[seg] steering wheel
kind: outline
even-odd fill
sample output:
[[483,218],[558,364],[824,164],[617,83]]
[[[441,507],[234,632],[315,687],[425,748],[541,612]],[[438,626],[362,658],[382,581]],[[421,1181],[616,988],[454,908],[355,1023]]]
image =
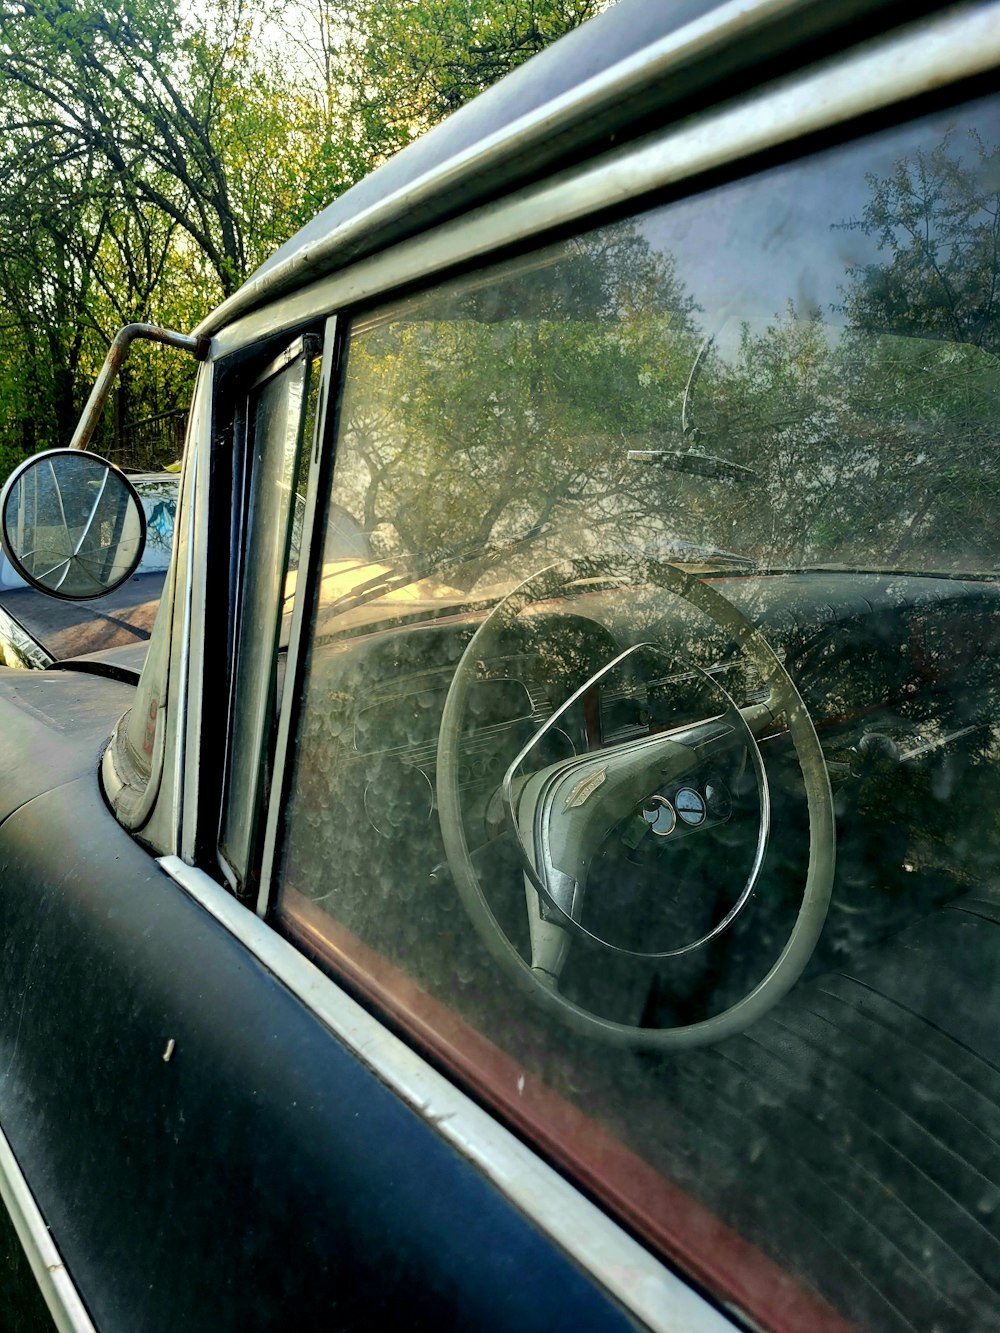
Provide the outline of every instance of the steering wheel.
[[[637,649],[630,648],[602,666],[540,728],[508,768],[502,789],[506,824],[518,843],[522,863],[530,941],[529,959],[511,942],[490,906],[466,838],[459,786],[460,749],[472,685],[479,677],[479,665],[493,656],[501,637],[528,607],[564,593],[569,586],[609,570],[588,560],[566,560],[532,575],[497,604],[475,632],[458,664],[444,706],[437,750],[437,797],[441,832],[448,863],[461,901],[480,938],[504,971],[538,1004],[577,1031],[616,1046],[675,1051],[717,1042],[750,1026],[783,997],[800,976],[814,949],[828,911],[835,864],[835,826],[828,772],[812,721],[792,680],[770,646],[742,612],[706,582],[669,563],[631,560],[624,582],[632,588],[652,584],[673,593],[708,616],[739,644],[769,691],[765,703],[739,709],[719,683],[700,673],[726,701],[721,715],[704,722],[596,750],[551,764],[516,785],[515,774],[543,734],[587,691]],[[761,811],[754,866],[734,905],[711,930],[675,948],[651,954],[619,948],[588,931],[580,919],[590,861],[608,832],[661,785],[678,780],[712,754],[735,743],[745,744],[757,779]],[[769,802],[766,777],[755,737],[779,716],[784,717],[802,775],[808,813],[809,857],[800,905],[783,948],[767,974],[740,999],[717,1014],[696,1022],[656,1028],[617,1022],[585,1007],[559,991],[559,978],[574,937],[610,951],[643,959],[669,958],[693,950],[722,935],[746,904],[759,877],[767,841]]]

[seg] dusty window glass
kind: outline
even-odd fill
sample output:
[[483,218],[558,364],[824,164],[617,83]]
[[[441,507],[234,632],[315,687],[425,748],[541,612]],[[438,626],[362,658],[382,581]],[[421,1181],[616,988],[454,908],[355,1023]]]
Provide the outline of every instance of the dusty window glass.
[[[366,533],[368,550],[322,554],[287,813],[279,911],[289,929],[640,1232],[731,1300],[738,1279],[809,1292],[817,1322],[836,1311],[878,1330],[986,1327],[1000,1302],[1000,936],[997,665],[1000,648],[1000,569],[996,517],[1000,459],[1000,112],[994,99],[908,125],[580,236],[359,317],[351,330],[331,501]],[[737,1280],[710,1256],[736,1232],[746,1242]]]
[[290,572],[297,557],[300,501],[298,487],[302,441],[315,422],[318,369],[318,350],[311,339],[299,342],[265,372],[251,390],[248,406],[248,473],[242,527],[239,610],[230,714],[231,718],[220,847],[227,865],[240,883],[244,880],[268,760],[264,743],[277,710],[278,646],[287,632],[295,577]]

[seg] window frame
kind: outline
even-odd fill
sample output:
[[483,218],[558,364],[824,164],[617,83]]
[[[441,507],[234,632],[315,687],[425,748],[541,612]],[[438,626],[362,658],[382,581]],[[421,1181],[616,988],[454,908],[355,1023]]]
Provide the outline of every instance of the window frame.
[[[314,354],[322,356],[323,319],[314,317],[290,330],[284,330],[221,356],[214,343],[202,374],[201,407],[191,425],[183,486],[191,494],[189,530],[174,551],[175,578],[169,665],[173,720],[168,734],[165,773],[156,809],[142,835],[154,849],[177,855],[184,864],[201,866],[234,897],[245,897],[224,870],[219,850],[224,771],[229,743],[231,687],[229,665],[238,640],[240,548],[246,480],[247,402],[255,384],[280,370],[283,355],[306,339],[315,338]],[[264,802],[259,791],[249,865],[255,869],[259,863]],[[325,392],[322,372],[315,377],[318,419]],[[160,837],[156,831],[165,819],[174,836]],[[265,727],[262,744],[266,746],[275,729]]]
[[300,460],[300,477],[306,468],[306,491],[298,569],[298,578],[290,628],[283,689],[275,736],[270,798],[259,815],[263,836],[255,910],[262,918],[268,915],[280,831],[291,769],[289,758],[291,738],[297,725],[301,683],[300,663],[307,640],[303,627],[307,608],[312,611],[324,537],[317,524],[318,500],[332,475],[335,433],[338,420],[345,358],[341,335],[346,323],[332,314],[324,325],[315,432],[308,452]]
[[[256,903],[257,914],[268,920],[277,899],[276,867],[290,776],[289,755],[298,720],[308,628],[305,607],[312,613],[322,536],[317,530],[333,471],[347,339],[356,318],[372,307],[543,246],[560,234],[574,234],[660,202],[689,198],[726,181],[750,179],[779,162],[800,160],[823,148],[850,142],[880,128],[911,122],[931,110],[973,98],[981,91],[981,75],[1000,60],[1000,5],[994,2],[972,13],[943,15],[932,24],[923,22],[799,71],[747,97],[654,132],[617,156],[569,169],[544,186],[523,190],[490,211],[476,210],[421,237],[316,283],[287,298],[280,308],[294,324],[328,311],[316,435],[310,460],[299,584],[289,642],[286,682],[278,723],[271,792],[261,818],[265,833]],[[258,331],[274,332],[276,311],[270,309],[239,319],[215,339],[223,349],[246,345]],[[930,68],[940,73],[932,94],[925,93]],[[942,48],[950,56],[948,77],[941,80]],[[888,59],[892,74],[880,79],[877,73]]]
[[[304,600],[296,625],[295,683],[282,717],[283,745],[280,756],[281,782],[269,816],[269,850],[266,879],[262,881],[257,913],[272,918],[285,937],[323,965],[334,979],[363,1001],[376,1015],[401,1032],[427,1057],[445,1069],[452,1069],[445,1047],[450,1035],[446,1025],[452,1011],[437,1004],[444,1019],[439,1031],[444,1037],[439,1043],[427,1040],[428,1027],[421,1029],[419,1012],[406,1010],[404,987],[400,986],[395,994],[382,990],[384,978],[379,975],[379,959],[371,956],[367,959],[347,956],[337,933],[337,920],[327,935],[320,929],[312,930],[309,920],[297,915],[293,906],[288,916],[283,912],[274,914],[281,888],[273,879],[279,852],[279,831],[285,820],[292,765],[290,761],[290,738],[296,735],[304,689],[304,672],[310,644],[300,636],[311,634],[315,597],[315,558],[311,558],[309,592]],[[529,1142],[561,1163],[572,1179],[574,1165],[585,1171],[585,1162],[566,1162],[569,1154],[559,1155],[559,1143],[547,1142],[537,1132],[537,1126],[518,1118],[517,1111],[511,1112],[509,1097],[498,1103],[486,1082],[477,1082],[464,1068],[454,1074],[459,1085],[468,1088],[499,1116],[515,1126]],[[320,505],[338,502],[339,496],[330,487],[335,459],[336,442],[331,436],[330,445],[325,451],[325,462],[314,459],[315,467],[310,479],[312,498],[311,516],[314,522],[318,515],[316,490],[322,485]],[[517,1067],[505,1066],[504,1053],[490,1052],[490,1056],[502,1069],[509,1088],[519,1076],[518,1086],[523,1088],[524,1080]],[[372,307],[368,302],[344,315],[343,338],[347,339],[357,322],[349,316],[355,313],[362,321]],[[964,82],[950,87],[953,103],[975,95]],[[342,356],[340,381],[330,419],[335,420],[343,397],[343,373],[347,361]],[[640,1220],[618,1208],[617,1215],[633,1225],[640,1235],[651,1235]],[[917,109],[897,122],[904,125],[920,117],[923,109]],[[660,1241],[660,1251],[676,1259],[678,1250]],[[810,156],[816,145],[806,139],[801,157]],[[321,557],[322,536],[314,529],[314,543]],[[442,279],[439,273],[428,280],[428,287],[440,285]],[[537,1119],[543,1124],[548,1108],[543,1105]],[[395,293],[390,291],[381,298],[390,302]],[[483,268],[491,263],[494,255],[483,259]],[[743,178],[750,179],[756,172],[752,167]],[[309,616],[304,615],[304,606],[309,607]],[[473,1030],[471,1040],[481,1035]],[[840,142],[852,142],[852,135]]]
[[[246,897],[255,876],[258,829],[264,802],[264,773],[272,732],[266,714],[266,700],[261,698],[241,699],[239,689],[242,629],[246,615],[247,567],[253,552],[247,544],[251,534],[250,509],[256,495],[257,470],[248,456],[259,402],[270,387],[302,362],[302,400],[297,409],[295,456],[293,463],[293,488],[301,467],[311,377],[310,362],[321,349],[314,334],[306,333],[291,339],[236,396],[234,461],[230,577],[232,615],[230,619],[230,665],[219,819],[218,864],[237,896]],[[257,757],[246,756],[253,773],[244,783],[236,783],[235,749],[252,737]],[[281,621],[281,608],[269,608],[274,613],[273,644],[261,646],[267,656],[265,670],[268,681],[274,678]],[[278,562],[287,570],[291,525],[291,499]],[[280,426],[287,445],[287,432],[293,423],[290,410]],[[240,847],[230,846],[230,833],[238,834]],[[249,727],[249,737],[240,737],[241,728]]]

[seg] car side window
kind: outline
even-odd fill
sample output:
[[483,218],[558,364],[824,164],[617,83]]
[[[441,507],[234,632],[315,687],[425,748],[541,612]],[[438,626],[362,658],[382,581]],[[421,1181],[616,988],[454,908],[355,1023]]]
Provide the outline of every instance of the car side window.
[[239,886],[245,885],[268,768],[268,735],[276,713],[279,680],[278,653],[290,620],[300,523],[298,488],[302,442],[315,423],[319,373],[319,341],[311,336],[289,346],[256,380],[248,393],[246,410],[248,467],[244,479],[236,605],[238,609],[230,700],[230,719],[219,850],[228,876]]
[[[335,548],[332,523],[313,561],[274,906],[282,928],[628,1218],[638,1189],[650,1203],[645,1231],[670,1230],[675,1184],[863,1325],[880,1302],[912,1299],[882,1264],[879,1236],[860,1237],[852,1210],[817,1196],[808,1151],[823,1171],[841,1148],[798,1135],[798,1089],[830,1127],[849,1112],[895,1132],[877,1098],[849,1106],[826,1053],[840,1042],[877,1070],[896,1003],[918,1006],[915,1046],[961,1068],[963,1032],[979,1022],[981,986],[952,973],[950,904],[1000,860],[994,774],[1000,694],[992,652],[1000,631],[995,505],[998,374],[995,315],[984,308],[995,235],[1000,108],[994,98],[905,124],[602,227],[356,315],[348,333],[329,504],[353,517],[367,548]],[[875,1140],[861,1167],[915,1219],[913,1264],[964,1223],[880,1156]],[[825,1234],[873,1273],[873,1305],[841,1287]],[[899,1082],[908,1117],[923,1116],[918,1061]],[[956,1045],[942,1043],[933,1028],[938,1001],[956,1018]],[[754,1189],[732,1189],[754,1163]]]

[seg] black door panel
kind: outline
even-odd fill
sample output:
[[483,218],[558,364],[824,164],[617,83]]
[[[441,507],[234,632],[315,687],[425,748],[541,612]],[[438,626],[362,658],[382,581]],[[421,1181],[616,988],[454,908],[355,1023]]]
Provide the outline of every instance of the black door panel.
[[0,913],[4,921],[0,974],[0,1119],[77,1285],[101,1330],[241,1329],[375,1326],[447,1328],[597,1328],[626,1326],[628,1321],[483,1179],[350,1054],[319,1022],[113,822],[92,774],[32,800],[0,826]]

